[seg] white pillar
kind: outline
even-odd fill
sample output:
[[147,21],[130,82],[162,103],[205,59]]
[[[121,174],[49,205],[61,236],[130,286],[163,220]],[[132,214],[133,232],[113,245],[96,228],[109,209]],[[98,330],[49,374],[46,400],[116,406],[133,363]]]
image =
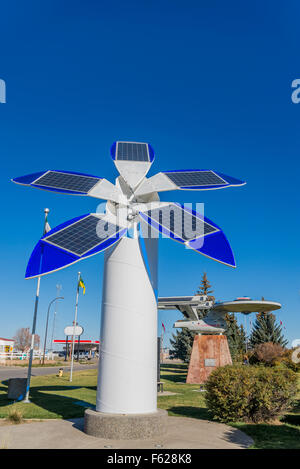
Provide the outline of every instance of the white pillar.
[[137,413],[139,414],[156,412],[157,408],[157,300],[156,296],[157,280],[157,239],[130,238],[126,237],[120,240],[116,245],[105,252],[102,307],[99,371],[96,408],[98,412],[129,414]]

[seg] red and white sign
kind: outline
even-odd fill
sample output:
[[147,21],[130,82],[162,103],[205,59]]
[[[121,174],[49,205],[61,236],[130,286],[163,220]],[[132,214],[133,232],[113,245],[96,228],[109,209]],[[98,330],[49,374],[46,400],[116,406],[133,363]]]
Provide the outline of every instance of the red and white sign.
[[[82,344],[99,344],[100,342],[101,341],[93,340],[80,340],[79,342]],[[56,339],[52,341],[54,342],[52,343],[65,344],[66,342],[66,340],[60,340]],[[67,343],[70,343],[70,345],[73,341],[72,340],[68,340]],[[75,343],[78,343],[78,340],[74,340]]]

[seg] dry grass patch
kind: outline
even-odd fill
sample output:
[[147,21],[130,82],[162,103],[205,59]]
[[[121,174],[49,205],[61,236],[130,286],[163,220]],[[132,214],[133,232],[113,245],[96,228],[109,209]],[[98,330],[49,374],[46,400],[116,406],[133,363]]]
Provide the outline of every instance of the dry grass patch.
[[13,407],[9,410],[8,415],[8,416],[6,420],[12,424],[19,424],[23,422],[23,416],[22,412],[18,409],[14,407]]

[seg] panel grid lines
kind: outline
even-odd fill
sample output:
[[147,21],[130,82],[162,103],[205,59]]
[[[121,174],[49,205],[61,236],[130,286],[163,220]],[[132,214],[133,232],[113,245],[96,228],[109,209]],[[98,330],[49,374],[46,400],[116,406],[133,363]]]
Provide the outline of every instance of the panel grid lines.
[[99,218],[93,215],[88,215],[88,216],[74,223],[51,235],[44,238],[43,240],[60,248],[79,256],[83,255],[120,231],[120,227]]
[[175,184],[180,187],[205,186],[221,185],[228,184],[225,180],[213,172],[214,171],[193,171],[171,172],[164,172],[165,175]]
[[48,171],[48,172],[35,180],[32,184],[47,187],[54,189],[69,190],[71,191],[87,193],[102,179],[100,178],[89,176],[85,176],[74,174],[64,173],[56,171]]
[[146,143],[123,142],[117,142],[116,156],[116,160],[133,161],[140,161],[147,162],[149,161],[148,146]]
[[160,226],[165,228],[177,237],[182,239],[184,242],[189,241],[198,237],[204,236],[220,230],[198,217],[176,205],[169,205],[164,207],[159,208],[145,212],[150,219],[158,223]]

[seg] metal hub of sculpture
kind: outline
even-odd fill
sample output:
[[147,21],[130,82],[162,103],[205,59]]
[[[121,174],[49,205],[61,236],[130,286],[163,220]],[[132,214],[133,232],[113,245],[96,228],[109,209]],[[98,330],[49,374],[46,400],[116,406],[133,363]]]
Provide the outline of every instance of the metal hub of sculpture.
[[32,252],[26,271],[26,278],[34,278],[54,272],[105,250],[101,329],[101,346],[96,411],[113,414],[149,414],[157,411],[156,363],[157,357],[156,339],[157,333],[157,242],[159,233],[219,262],[235,267],[235,260],[229,244],[221,229],[214,223],[195,211],[173,202],[159,202],[159,191],[182,190],[201,190],[216,189],[243,185],[244,182],[211,170],[181,170],[160,172],[150,178],[146,177],[154,159],[154,152],[150,144],[134,142],[115,142],[111,150],[112,159],[120,174],[114,185],[102,177],[86,174],[54,170],[46,171],[12,179],[17,183],[41,189],[76,195],[83,195],[107,200],[105,213],[85,214],[61,224],[42,237]]

